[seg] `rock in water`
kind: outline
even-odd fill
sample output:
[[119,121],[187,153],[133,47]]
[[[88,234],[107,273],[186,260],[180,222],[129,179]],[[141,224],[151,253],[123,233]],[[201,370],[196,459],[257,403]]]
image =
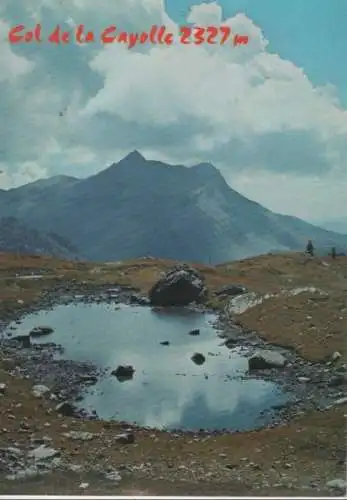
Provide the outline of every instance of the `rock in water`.
[[273,368],[283,368],[286,363],[286,359],[279,353],[274,351],[268,350],[263,350],[258,352],[248,360],[249,370],[259,370]]
[[204,355],[200,353],[194,353],[192,357],[191,358],[194,363],[198,365],[200,365],[204,363],[206,359]]
[[53,333],[54,329],[48,326],[39,326],[34,328],[30,331],[30,336],[35,337],[39,337],[47,335]]
[[197,336],[200,335],[200,330],[198,329],[194,329],[190,331],[189,334],[189,335],[193,336]]
[[111,375],[116,376],[117,380],[123,381],[132,379],[134,374],[135,370],[132,365],[119,365],[116,369],[111,372]]
[[184,264],[179,264],[167,272],[149,291],[149,298],[152,305],[157,306],[184,306],[194,302],[201,302],[206,298],[207,292],[204,282],[204,278],[199,272]]

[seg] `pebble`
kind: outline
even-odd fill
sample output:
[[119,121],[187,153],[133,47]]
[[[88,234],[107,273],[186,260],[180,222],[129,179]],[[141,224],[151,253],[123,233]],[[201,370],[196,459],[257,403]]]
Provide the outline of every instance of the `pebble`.
[[0,383],[0,394],[4,394],[6,393],[7,387],[5,383]]
[[82,483],[78,486],[80,487],[78,488],[85,489],[89,487],[89,483],[84,483],[86,482]]
[[336,361],[342,357],[342,354],[340,352],[336,351],[332,354],[331,359],[332,361]]
[[108,471],[104,476],[105,478],[111,481],[119,482],[122,478],[118,471],[114,470],[112,471]]
[[84,470],[83,466],[75,464],[69,464],[65,467],[72,472],[79,473],[83,471]]
[[88,432],[71,431],[67,433],[62,434],[64,435],[63,436],[71,439],[74,440],[88,441],[92,440],[95,436],[95,434]]
[[22,455],[22,451],[18,448],[14,447],[8,447],[7,450],[9,453],[18,457],[20,457]]
[[116,435],[115,439],[116,441],[117,442],[121,444],[133,444],[135,440],[135,436],[134,433],[130,432],[126,432],[121,434]]
[[32,389],[32,393],[34,397],[39,398],[43,397],[46,394],[50,392],[50,390],[47,386],[43,385],[34,385]]
[[39,446],[51,443],[52,442],[52,438],[47,436],[43,436],[42,438],[37,438],[33,436],[32,436],[30,440],[32,445],[35,446]]

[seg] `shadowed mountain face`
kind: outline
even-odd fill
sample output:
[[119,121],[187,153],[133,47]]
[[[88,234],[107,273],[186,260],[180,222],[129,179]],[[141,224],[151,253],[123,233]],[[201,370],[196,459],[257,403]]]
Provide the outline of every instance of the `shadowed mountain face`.
[[74,260],[79,258],[77,249],[64,238],[54,233],[49,233],[38,231],[29,227],[24,223],[13,217],[9,217],[0,219],[0,252],[18,252],[22,254],[39,255],[45,255]]
[[247,257],[272,250],[295,250],[304,248],[308,239],[312,239],[317,247],[328,248],[332,246],[345,249],[347,245],[347,236],[323,230],[292,217],[278,215],[247,199],[229,187],[218,170],[210,164],[201,164],[190,168],[167,165],[160,162],[146,160],[135,150],[119,162],[96,175],[81,180],[70,177],[61,176],[36,182],[19,188],[0,192],[0,216],[15,216],[39,230],[53,231],[67,238],[80,249],[84,257],[95,260],[119,260],[147,255],[206,263],[216,263],[232,259]]

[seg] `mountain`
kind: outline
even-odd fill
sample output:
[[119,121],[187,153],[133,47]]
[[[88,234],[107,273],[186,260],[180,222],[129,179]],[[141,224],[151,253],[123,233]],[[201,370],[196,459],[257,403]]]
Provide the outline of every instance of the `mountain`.
[[332,246],[347,248],[347,236],[330,232],[304,222],[294,217],[278,215],[241,195],[229,187],[218,169],[206,162],[189,168],[182,165],[169,165],[156,161],[146,160],[138,151],[134,151],[119,162],[86,179],[79,179],[61,176],[57,178],[41,180],[18,188],[0,192],[0,216],[14,216],[41,231],[54,231],[71,241],[91,260],[119,260],[147,255],[206,263],[217,263],[229,260],[248,257],[273,250],[279,251],[304,249],[308,239],[312,239],[315,245],[327,249]]
[[320,225],[328,230],[334,231],[342,234],[347,235],[347,217],[340,217],[342,218],[337,218],[331,219],[324,221],[321,222]]
[[41,232],[31,228],[14,217],[8,217],[0,219],[0,252],[6,252],[36,255],[45,255],[58,257],[73,260],[78,259],[78,251],[64,238],[54,233]]

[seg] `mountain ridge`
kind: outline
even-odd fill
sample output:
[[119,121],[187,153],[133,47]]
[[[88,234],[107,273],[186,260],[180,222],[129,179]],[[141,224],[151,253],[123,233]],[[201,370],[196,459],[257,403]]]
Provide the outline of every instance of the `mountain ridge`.
[[299,250],[304,248],[308,239],[312,239],[317,247],[329,248],[335,246],[344,250],[347,248],[347,236],[325,230],[295,218],[274,213],[260,204],[245,197],[230,187],[219,170],[210,163],[202,163],[189,167],[182,165],[170,165],[154,160],[148,160],[135,150],[116,163],[93,175],[83,179],[66,176],[60,176],[17,188],[0,194],[0,216],[14,216],[39,230],[56,232],[75,244],[87,259],[99,261],[120,260],[148,255],[155,257],[206,263],[215,263],[252,256],[271,251]]
[[39,231],[30,227],[18,219],[10,216],[6,217],[0,219],[0,252],[11,252],[32,255],[44,255],[73,260],[76,260],[80,258],[78,250],[65,238],[53,232],[49,232]]

